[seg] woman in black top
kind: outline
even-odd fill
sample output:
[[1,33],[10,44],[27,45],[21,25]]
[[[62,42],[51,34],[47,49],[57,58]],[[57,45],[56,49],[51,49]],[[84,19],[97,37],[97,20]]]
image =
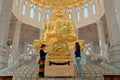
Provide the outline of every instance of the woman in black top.
[[46,54],[47,54],[44,50],[46,46],[47,45],[43,44],[41,45],[40,54],[39,67],[39,77],[44,77],[44,70],[45,62],[45,58]]
[[80,64],[81,58],[81,53],[80,46],[78,42],[76,42],[75,45],[75,56],[77,65],[78,73],[81,78],[82,75],[82,68]]
[[46,54],[47,54],[44,50],[46,46],[44,43],[41,47],[40,52],[40,59],[46,60],[45,59]]

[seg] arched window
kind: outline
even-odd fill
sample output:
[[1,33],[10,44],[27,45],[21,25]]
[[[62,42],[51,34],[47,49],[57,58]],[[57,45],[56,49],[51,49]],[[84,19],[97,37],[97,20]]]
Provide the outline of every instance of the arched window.
[[72,9],[68,9],[68,15],[69,19],[72,19]]
[[95,5],[93,3],[92,8],[92,12],[95,16],[96,12]]
[[23,17],[26,13],[26,12],[27,0],[25,0],[25,2],[23,6],[22,13]]
[[35,9],[31,8],[30,13],[30,18],[34,19],[34,10]]
[[38,9],[38,20],[40,23],[41,19],[42,9],[40,6]]
[[46,19],[48,20],[50,17],[50,10],[48,9],[46,9]]
[[84,8],[84,18],[88,18],[88,8]]
[[90,1],[90,2],[92,6],[92,12],[95,16],[96,13],[96,10],[93,0]]
[[84,3],[86,4],[83,4],[82,9],[83,7],[84,18],[88,18],[89,17],[88,8],[88,3]]
[[41,14],[42,13],[38,12],[38,20],[40,23],[41,19]]
[[26,5],[24,5],[22,11],[22,15],[25,15],[26,11]]
[[77,17],[77,21],[80,21],[80,7],[77,7],[76,9]]
[[34,4],[30,4],[30,15],[29,15],[31,19],[34,19],[34,15],[36,15],[34,13],[36,8]]

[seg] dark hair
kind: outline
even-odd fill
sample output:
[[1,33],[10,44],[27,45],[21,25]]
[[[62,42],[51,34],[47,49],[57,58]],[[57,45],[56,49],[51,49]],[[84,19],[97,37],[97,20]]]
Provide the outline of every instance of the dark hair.
[[75,43],[75,48],[80,48],[80,46],[78,42]]
[[44,45],[43,43],[40,48],[46,47],[45,43]]

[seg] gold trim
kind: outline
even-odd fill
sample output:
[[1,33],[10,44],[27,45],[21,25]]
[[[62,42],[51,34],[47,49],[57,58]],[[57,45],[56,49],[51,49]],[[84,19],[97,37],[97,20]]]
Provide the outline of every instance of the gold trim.
[[71,8],[71,7],[80,5],[89,1],[90,0],[28,0],[31,2],[34,4],[35,4],[42,7],[45,6],[47,8],[61,8],[59,7],[66,8]]

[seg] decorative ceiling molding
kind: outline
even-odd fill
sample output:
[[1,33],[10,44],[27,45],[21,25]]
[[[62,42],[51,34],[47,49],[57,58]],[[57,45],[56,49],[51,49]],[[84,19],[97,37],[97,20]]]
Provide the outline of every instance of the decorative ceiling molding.
[[89,1],[90,0],[28,0],[31,2],[37,5],[42,7],[45,6],[47,8],[70,8],[74,6],[77,6]]

